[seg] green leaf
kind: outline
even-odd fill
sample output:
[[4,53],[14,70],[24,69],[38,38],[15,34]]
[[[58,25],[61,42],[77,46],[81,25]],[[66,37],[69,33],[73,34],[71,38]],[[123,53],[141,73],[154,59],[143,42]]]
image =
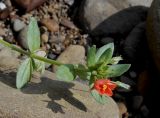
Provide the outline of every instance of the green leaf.
[[32,70],[33,72],[32,62],[31,58],[27,58],[26,60],[22,62],[22,63],[18,69],[17,75],[16,78],[16,87],[19,89],[23,87],[31,78]]
[[119,62],[119,61],[123,60],[121,56],[116,56],[118,57],[113,57],[110,62],[110,64],[118,64]]
[[57,68],[56,75],[57,78],[64,81],[71,81],[75,79],[75,77],[74,66],[70,64],[66,65],[62,65]]
[[94,46],[90,48],[87,55],[87,66],[89,67],[94,65],[95,63],[96,50],[96,46]]
[[[40,72],[42,75],[44,73],[45,69],[45,62],[35,59],[32,59],[33,63],[34,70]],[[34,53],[39,56],[44,57],[46,56],[46,52],[41,50],[36,50]]]
[[100,57],[98,61],[98,63],[104,63],[105,65],[109,63],[111,59],[113,54],[113,50],[110,48],[108,48]]
[[114,44],[112,43],[110,43],[103,46],[104,47],[99,48],[96,54],[96,58],[95,61],[98,62],[98,61],[101,56],[106,50],[110,48],[111,50],[112,56],[113,54],[114,48]]
[[115,77],[120,76],[124,73],[130,68],[131,64],[116,64],[118,65],[114,65],[108,66],[107,73],[107,77]]
[[28,27],[27,36],[27,40],[28,46],[30,51],[32,52],[40,48],[40,33],[36,19],[32,17],[30,20],[29,26]]
[[87,69],[86,68],[84,65],[80,64],[78,64],[76,68],[75,66],[75,74],[79,76],[80,79],[86,80],[90,80],[91,72],[83,71]]
[[45,69],[45,62],[37,60],[38,59],[33,59],[34,63],[33,61],[34,65],[34,70],[40,72],[42,75],[44,73]]
[[116,83],[117,85],[126,89],[130,89],[130,85],[123,83],[119,81],[116,81]]
[[101,95],[96,91],[98,90],[93,89],[91,92],[91,94],[95,100],[99,103],[104,104],[107,102],[107,96],[103,95]]
[[94,86],[94,84],[95,80],[93,75],[91,75],[89,82],[89,86],[91,90]]

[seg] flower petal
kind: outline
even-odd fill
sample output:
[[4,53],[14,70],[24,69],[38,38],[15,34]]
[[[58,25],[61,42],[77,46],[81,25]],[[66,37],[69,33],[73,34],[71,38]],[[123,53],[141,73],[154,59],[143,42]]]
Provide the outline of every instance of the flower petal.
[[112,90],[113,90],[118,86],[116,84],[109,82],[111,83],[107,83],[107,86]]
[[105,94],[109,96],[112,96],[113,94],[112,90],[109,88],[107,90],[106,88]]

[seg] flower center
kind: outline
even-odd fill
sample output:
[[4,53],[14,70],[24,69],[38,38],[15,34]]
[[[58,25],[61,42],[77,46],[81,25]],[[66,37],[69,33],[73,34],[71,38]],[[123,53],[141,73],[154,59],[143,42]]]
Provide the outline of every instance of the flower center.
[[103,85],[103,90],[104,92],[107,88],[107,85]]

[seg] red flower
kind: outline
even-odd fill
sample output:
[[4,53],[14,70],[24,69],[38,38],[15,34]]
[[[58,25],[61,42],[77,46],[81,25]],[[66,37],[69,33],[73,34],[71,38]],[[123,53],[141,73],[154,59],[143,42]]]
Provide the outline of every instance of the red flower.
[[118,86],[110,81],[111,80],[105,79],[101,79],[96,81],[95,81],[94,85],[94,89],[96,89],[101,95],[105,94],[109,96],[112,96],[113,94],[112,90],[113,90]]

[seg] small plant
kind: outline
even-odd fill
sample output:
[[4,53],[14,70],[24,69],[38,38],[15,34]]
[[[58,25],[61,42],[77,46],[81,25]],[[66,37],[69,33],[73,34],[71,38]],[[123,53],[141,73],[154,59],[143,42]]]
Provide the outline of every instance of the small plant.
[[88,50],[87,59],[87,63],[86,65],[78,64],[64,64],[60,62],[53,60],[52,60],[45,58],[46,54],[44,51],[40,50],[40,32],[35,18],[31,18],[30,21],[28,28],[27,37],[28,49],[30,49],[26,51],[11,44],[1,39],[0,43],[10,48],[23,54],[28,56],[28,58],[23,61],[19,67],[16,78],[16,86],[19,90],[21,88],[31,80],[31,76],[34,71],[38,71],[42,73],[44,72],[45,68],[45,63],[48,63],[53,64],[58,66],[56,73],[56,77],[61,80],[70,82],[71,81],[75,80],[77,76],[81,79],[90,81],[89,82],[89,86],[91,94],[95,99],[98,102],[103,104],[107,101],[107,97],[113,95],[113,90],[118,86],[128,89],[129,89],[130,86],[120,82],[121,81],[111,81],[111,78],[115,77],[120,76],[124,73],[129,69],[131,65],[129,64],[118,64],[118,62],[123,59],[119,56],[120,57],[113,57],[114,45],[113,43],[108,43],[110,44],[105,45],[97,50],[95,45]]

